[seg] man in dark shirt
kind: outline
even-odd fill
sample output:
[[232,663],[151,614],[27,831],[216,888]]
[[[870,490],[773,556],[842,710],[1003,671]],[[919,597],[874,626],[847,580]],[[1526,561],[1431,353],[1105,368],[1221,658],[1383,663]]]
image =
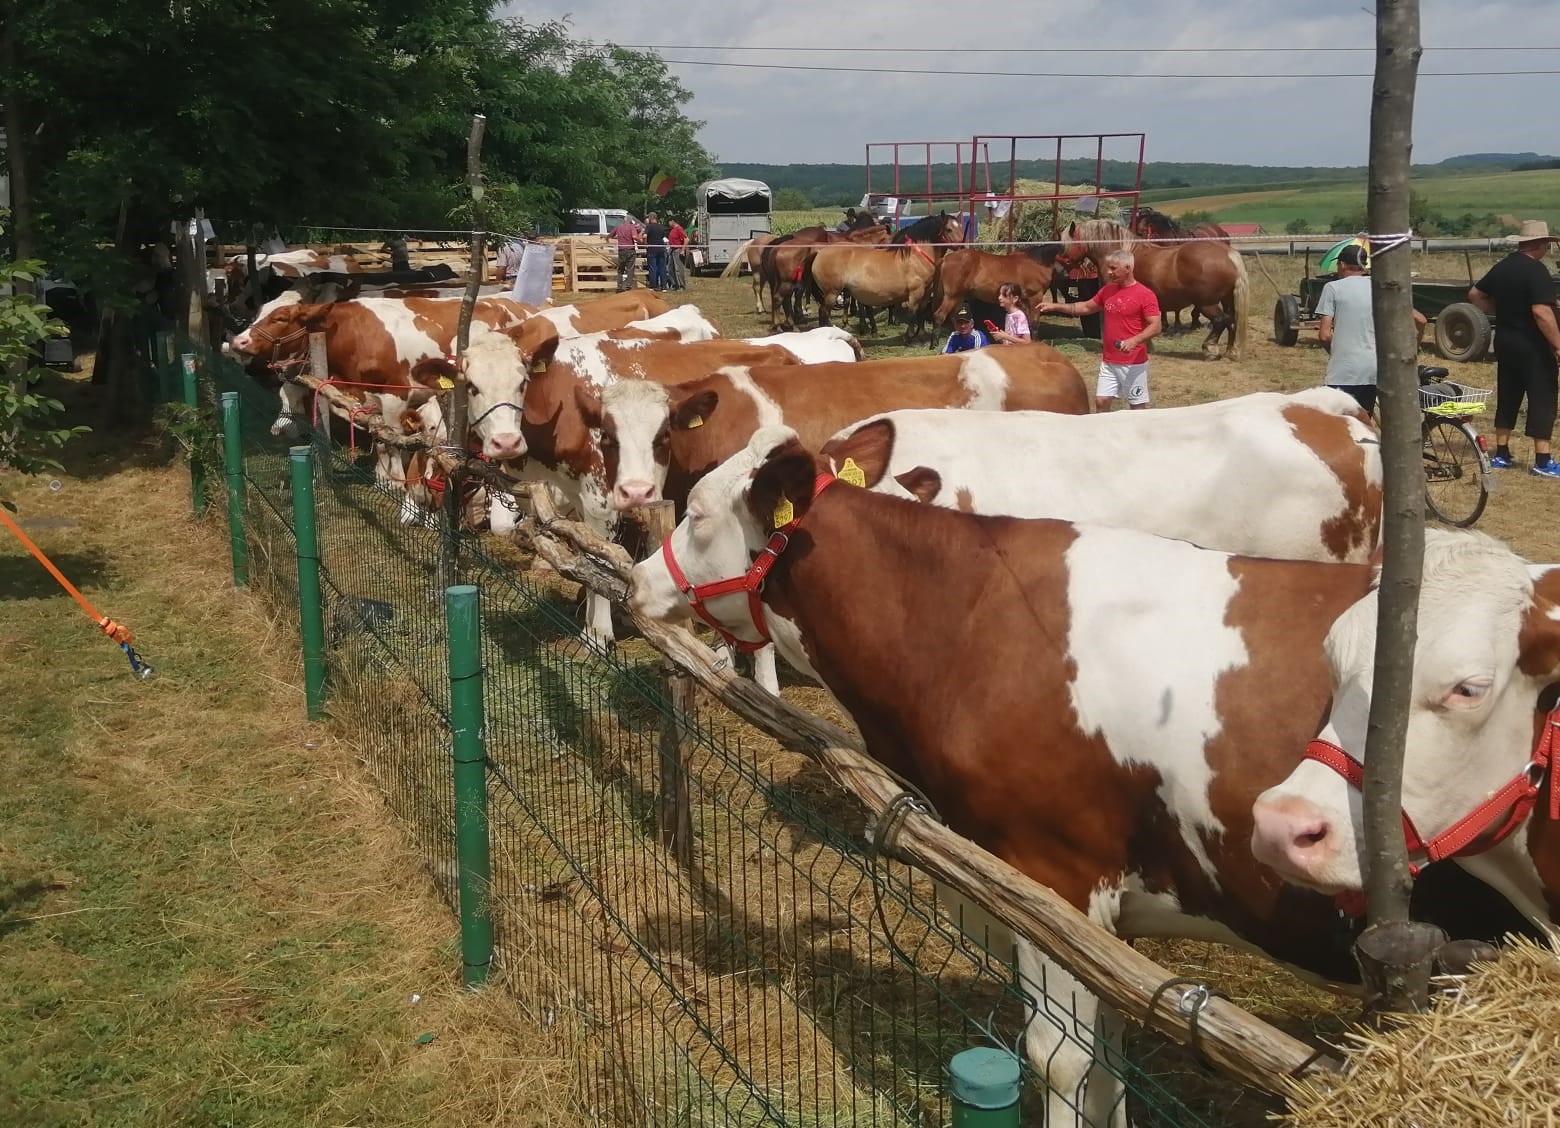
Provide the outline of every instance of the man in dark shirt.
[[647,274],[649,288],[658,291],[666,289],[668,285],[667,270],[667,247],[669,231],[666,225],[662,223],[656,213],[651,213],[646,216],[645,233]]
[[1525,433],[1534,443],[1533,474],[1560,480],[1560,466],[1551,459],[1550,447],[1557,406],[1557,377],[1560,373],[1560,328],[1556,319],[1556,284],[1542,262],[1555,238],[1544,221],[1524,221],[1515,239],[1517,249],[1490,269],[1468,293],[1469,301],[1494,318],[1497,363],[1495,424],[1497,448],[1490,465],[1499,469],[1516,466],[1508,445],[1525,396],[1528,410]]

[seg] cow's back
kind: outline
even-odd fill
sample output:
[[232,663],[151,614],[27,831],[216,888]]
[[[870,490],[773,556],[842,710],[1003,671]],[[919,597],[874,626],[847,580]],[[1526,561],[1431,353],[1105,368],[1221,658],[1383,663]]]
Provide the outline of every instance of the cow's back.
[[[883,470],[873,476],[875,490],[921,500],[980,513],[1052,518],[1135,529],[1230,552],[1284,559],[1359,562],[1368,559],[1378,540],[1381,504],[1379,446],[1371,429],[1341,404],[1307,392],[1298,396],[1262,393],[1213,404],[1076,418],[1025,412],[976,417],[944,412],[896,412],[886,416],[891,453]],[[832,440],[825,451],[838,462],[849,455],[865,466],[884,463],[885,432],[871,420]],[[924,467],[936,477],[910,473]]]

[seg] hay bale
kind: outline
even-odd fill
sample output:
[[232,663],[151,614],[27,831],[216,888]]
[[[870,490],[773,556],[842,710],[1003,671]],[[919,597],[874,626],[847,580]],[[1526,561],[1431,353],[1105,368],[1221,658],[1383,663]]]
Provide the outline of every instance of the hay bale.
[[1392,1017],[1386,1030],[1357,1030],[1347,1035],[1345,1074],[1339,1077],[1297,1082],[1283,1123],[1299,1128],[1339,1128],[1364,1125],[1408,1128],[1458,1124],[1460,1128],[1545,1124],[1560,1122],[1560,957],[1555,947],[1517,940],[1493,963],[1481,965],[1435,1000],[1426,1014]]
[[[1058,201],[1053,212],[1052,201],[1017,201],[1013,206],[1013,235],[1008,235],[1008,217],[981,220],[977,242],[993,243],[1011,240],[1022,242],[1044,242],[1053,240],[1057,233],[1079,218],[1102,218],[1120,221],[1124,219],[1122,200],[1118,198],[1104,198],[1099,200],[1098,214],[1080,217],[1072,205],[1073,201]],[[1063,185],[1056,187],[1050,182],[1019,179],[1015,194],[1053,194],[1070,193],[1087,196],[1095,190],[1093,185]]]

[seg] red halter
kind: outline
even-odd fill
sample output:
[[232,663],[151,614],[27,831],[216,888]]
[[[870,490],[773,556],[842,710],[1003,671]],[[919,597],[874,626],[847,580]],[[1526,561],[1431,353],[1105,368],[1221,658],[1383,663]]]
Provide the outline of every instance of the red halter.
[[[1556,734],[1560,729],[1560,705],[1548,715],[1531,759],[1524,769],[1469,813],[1429,841],[1421,837],[1406,810],[1401,812],[1405,841],[1410,852],[1423,852],[1426,862],[1409,864],[1410,874],[1417,877],[1425,865],[1451,857],[1473,855],[1488,851],[1509,836],[1531,814],[1546,776],[1550,775],[1556,755]],[[1335,744],[1319,739],[1309,742],[1304,756],[1337,771],[1353,789],[1363,790],[1364,765]],[[1348,890],[1336,897],[1339,908],[1348,915],[1360,915],[1365,908],[1362,893]],[[1560,821],[1560,790],[1551,776],[1549,819]],[[1485,840],[1472,845],[1494,826],[1494,832]]]
[[[688,599],[691,610],[708,625],[730,646],[743,653],[750,653],[760,649],[771,641],[763,616],[762,590],[767,575],[789,543],[790,537],[800,523],[799,519],[788,522],[774,531],[745,574],[699,585],[691,584],[674,558],[671,536],[663,540],[661,552],[673,582]],[[746,591],[750,620],[761,641],[752,642],[736,638],[704,606],[707,599]],[[826,471],[815,478],[814,497],[837,479]]]

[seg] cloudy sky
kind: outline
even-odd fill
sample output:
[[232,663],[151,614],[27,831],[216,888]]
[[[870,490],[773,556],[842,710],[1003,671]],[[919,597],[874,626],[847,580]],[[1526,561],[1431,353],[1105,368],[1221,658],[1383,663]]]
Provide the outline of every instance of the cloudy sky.
[[[1367,0],[1121,0],[1117,3],[992,0],[966,5],[937,0],[659,0],[508,0],[501,13],[534,22],[566,17],[575,38],[639,46],[663,45],[662,57],[744,67],[672,63],[671,68],[694,94],[690,115],[706,122],[703,142],[721,160],[782,163],[827,161],[859,163],[867,140],[966,138],[976,133],[1145,132],[1148,159],[1291,165],[1353,165],[1367,162],[1369,77],[1296,78],[1283,75],[1368,74],[1373,64],[1374,21]],[[1553,96],[1560,87],[1560,4],[1553,0],[1422,0],[1424,56],[1416,108],[1415,160],[1430,162],[1468,151],[1560,151]],[[871,68],[888,74],[756,69],[754,63]],[[1263,76],[1250,78],[1108,76],[1223,74]],[[823,51],[821,46],[878,48],[870,52]],[[1483,76],[1431,77],[1453,72],[1495,72]],[[957,71],[955,75],[903,73],[912,70]],[[735,50],[755,47],[807,48],[782,51]],[[882,48],[922,48],[900,54]]]

